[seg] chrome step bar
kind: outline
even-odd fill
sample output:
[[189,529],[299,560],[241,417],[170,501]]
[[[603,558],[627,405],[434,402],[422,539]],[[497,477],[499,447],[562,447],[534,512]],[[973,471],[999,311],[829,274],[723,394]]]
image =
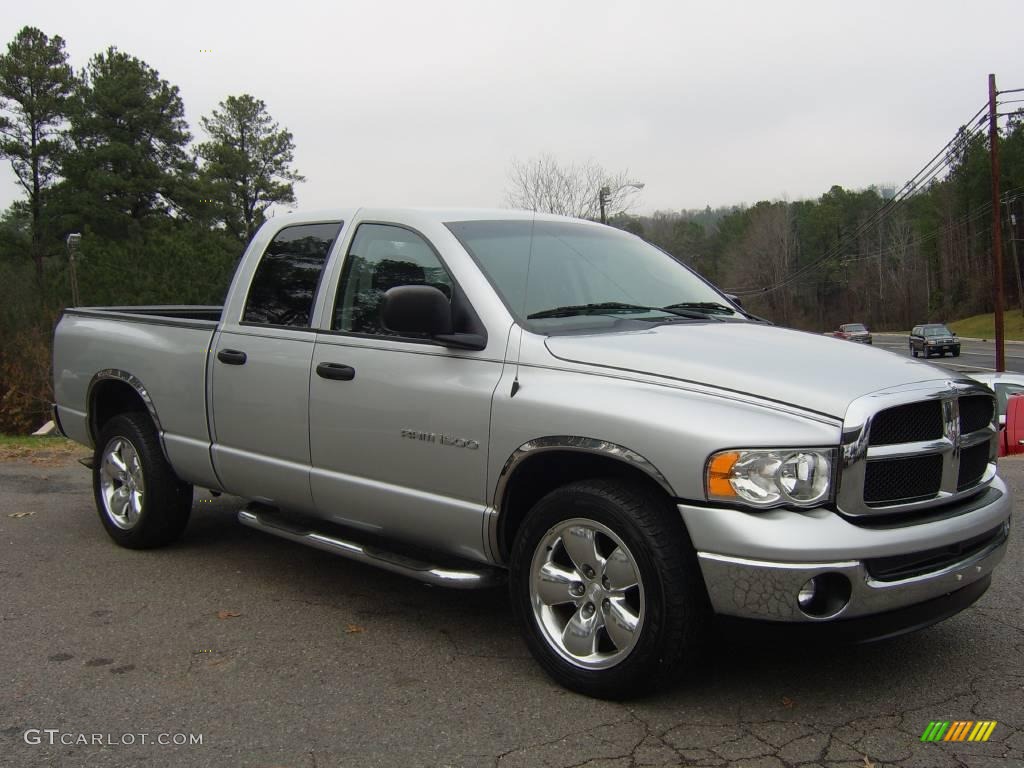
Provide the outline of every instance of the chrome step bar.
[[284,539],[415,579],[428,584],[458,589],[483,589],[497,586],[505,582],[505,574],[503,570],[482,565],[464,568],[445,568],[402,555],[386,551],[294,525],[289,521],[280,520],[266,507],[255,509],[249,507],[238,512],[238,519],[243,525],[272,534]]

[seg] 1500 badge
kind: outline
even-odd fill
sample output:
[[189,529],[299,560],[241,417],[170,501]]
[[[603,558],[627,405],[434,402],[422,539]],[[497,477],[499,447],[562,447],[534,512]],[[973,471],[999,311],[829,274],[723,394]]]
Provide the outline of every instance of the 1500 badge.
[[453,436],[441,433],[426,432],[410,429],[401,429],[401,435],[403,438],[475,450],[479,449],[480,445],[477,440]]

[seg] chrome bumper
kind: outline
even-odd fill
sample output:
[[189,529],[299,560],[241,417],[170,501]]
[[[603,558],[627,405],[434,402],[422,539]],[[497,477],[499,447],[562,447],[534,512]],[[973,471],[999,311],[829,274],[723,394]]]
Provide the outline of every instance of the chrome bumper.
[[[721,615],[781,622],[818,623],[872,615],[921,603],[954,592],[988,576],[1005,555],[1007,536],[997,537],[991,544],[950,565],[899,580],[879,580],[870,576],[865,560],[923,551],[967,540],[1001,526],[1008,533],[1012,503],[1004,485],[997,477],[994,486],[998,492],[988,504],[944,520],[892,528],[864,528],[847,522],[837,514],[823,509],[804,513],[781,511],[765,514],[678,505],[695,546],[712,607]],[[841,574],[851,585],[849,600],[839,612],[824,618],[807,615],[797,604],[797,593],[810,578],[825,573]]]

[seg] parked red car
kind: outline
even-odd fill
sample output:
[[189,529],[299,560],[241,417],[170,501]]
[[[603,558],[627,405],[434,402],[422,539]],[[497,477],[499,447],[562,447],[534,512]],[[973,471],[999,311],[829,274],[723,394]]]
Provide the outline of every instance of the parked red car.
[[1000,431],[999,456],[1013,455],[1024,453],[1024,393],[1020,394],[1012,394],[1007,398],[1005,424]]
[[865,325],[858,323],[847,323],[839,326],[839,329],[833,333],[834,337],[871,345],[872,343],[872,337]]

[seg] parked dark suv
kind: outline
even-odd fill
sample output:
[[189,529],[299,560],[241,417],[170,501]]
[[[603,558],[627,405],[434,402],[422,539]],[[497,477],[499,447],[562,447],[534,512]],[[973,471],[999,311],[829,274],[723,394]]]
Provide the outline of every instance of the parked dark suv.
[[961,347],[960,342],[955,333],[942,324],[927,324],[914,327],[909,338],[909,346],[914,357],[918,357],[922,352],[926,358],[936,354],[943,356],[948,352],[955,357],[959,357]]

